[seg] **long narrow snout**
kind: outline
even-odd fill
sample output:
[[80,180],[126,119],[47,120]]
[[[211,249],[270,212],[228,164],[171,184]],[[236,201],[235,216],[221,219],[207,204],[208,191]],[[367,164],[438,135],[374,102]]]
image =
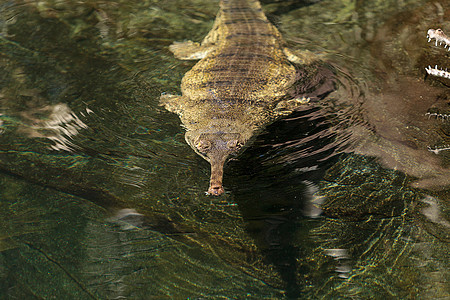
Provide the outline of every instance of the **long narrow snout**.
[[217,158],[211,158],[210,161],[211,167],[211,171],[210,186],[208,190],[208,194],[218,196],[224,193],[224,189],[222,185],[223,175],[223,170],[226,158],[227,157],[221,157]]

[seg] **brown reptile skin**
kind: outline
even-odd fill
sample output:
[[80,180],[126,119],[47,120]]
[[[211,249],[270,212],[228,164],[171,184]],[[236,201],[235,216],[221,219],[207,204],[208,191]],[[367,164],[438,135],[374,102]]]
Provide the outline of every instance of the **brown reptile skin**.
[[182,79],[181,88],[182,96],[161,95],[161,102],[168,110],[178,114],[186,131],[186,140],[191,147],[211,164],[211,174],[209,194],[219,195],[224,192],[222,185],[223,167],[228,157],[237,154],[253,135],[278,116],[287,114],[298,106],[308,101],[304,98],[291,98],[293,87],[299,78],[294,65],[290,62],[310,64],[312,60],[304,53],[294,53],[284,47],[284,42],[280,33],[266,18],[258,1],[242,0],[221,0],[220,9],[212,29],[201,44],[188,41],[171,45],[170,49],[179,59],[201,59]]

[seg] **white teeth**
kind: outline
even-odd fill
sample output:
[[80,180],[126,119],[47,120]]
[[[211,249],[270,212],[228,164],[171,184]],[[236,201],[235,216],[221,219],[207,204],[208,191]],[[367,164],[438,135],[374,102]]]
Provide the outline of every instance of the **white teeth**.
[[450,74],[447,70],[447,68],[444,72],[443,68],[440,69],[440,71],[436,65],[435,68],[431,68],[431,66],[428,66],[428,68],[425,68],[426,72],[431,75],[440,77],[450,79]]
[[[439,30],[429,29],[427,33],[428,42],[429,42],[433,39],[435,39],[435,46],[437,47],[439,42],[440,47],[443,43],[444,45],[444,49],[446,49],[450,52],[450,38],[441,30]],[[431,75],[445,78],[450,79],[450,72],[448,72],[448,68],[444,69],[442,66],[440,70],[436,64],[434,68],[432,68],[430,64],[427,68],[425,68],[426,72]]]

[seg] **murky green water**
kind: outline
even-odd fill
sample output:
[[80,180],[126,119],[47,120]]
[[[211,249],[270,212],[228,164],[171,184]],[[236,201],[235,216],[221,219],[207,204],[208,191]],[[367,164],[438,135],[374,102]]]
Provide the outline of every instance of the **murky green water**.
[[426,30],[439,27],[450,33],[450,5],[444,1],[261,1],[270,20],[276,24],[292,48],[307,49],[319,54],[338,70],[339,88],[325,99],[269,126],[239,158],[227,164],[224,179],[227,195],[216,198],[204,195],[209,179],[209,166],[185,142],[179,118],[157,105],[161,92],[178,93],[181,78],[196,62],[177,61],[167,49],[172,42],[188,39],[200,41],[210,29],[218,7],[218,1],[193,0],[187,1],[15,1],[0,0],[0,299],[150,299],[171,298],[242,299],[293,298],[316,299],[445,299],[449,298],[450,185],[449,154],[449,80],[424,76],[426,65],[450,66],[449,52],[426,41]]

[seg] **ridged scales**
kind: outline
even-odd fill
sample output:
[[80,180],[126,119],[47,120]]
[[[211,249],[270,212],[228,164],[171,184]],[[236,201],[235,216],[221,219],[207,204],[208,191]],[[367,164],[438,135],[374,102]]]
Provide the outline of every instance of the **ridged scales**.
[[210,100],[219,106],[223,103],[241,101],[248,102],[273,101],[274,98],[284,95],[288,86],[292,85],[295,74],[295,69],[288,61],[283,52],[281,35],[273,25],[269,23],[257,1],[222,1],[215,28],[221,32],[217,32],[216,48],[209,53],[185,75],[181,86],[183,93],[193,100],[197,99],[201,101]]
[[163,94],[160,100],[167,110],[178,114],[186,131],[186,140],[191,147],[211,164],[211,176],[209,194],[219,195],[224,192],[222,185],[223,167],[228,156],[237,154],[253,135],[278,116],[288,114],[299,105],[308,101],[302,97],[289,97],[291,89],[299,78],[295,67],[290,63],[301,64],[310,64],[313,60],[310,53],[298,52],[294,54],[291,50],[284,48],[284,42],[280,33],[266,18],[258,1],[244,0],[221,0],[220,9],[213,27],[201,44],[190,41],[171,44],[170,49],[178,59],[201,59],[183,78],[181,86],[182,96]]

